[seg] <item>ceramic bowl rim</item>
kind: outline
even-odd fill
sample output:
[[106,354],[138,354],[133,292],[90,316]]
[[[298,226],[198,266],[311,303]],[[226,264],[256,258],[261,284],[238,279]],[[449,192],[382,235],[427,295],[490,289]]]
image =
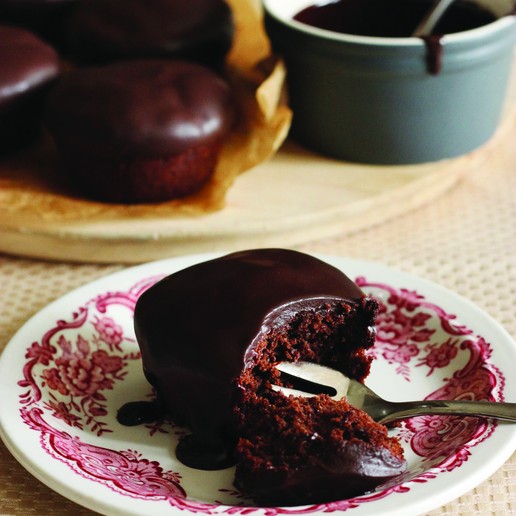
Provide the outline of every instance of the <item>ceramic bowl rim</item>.
[[[358,44],[376,47],[419,47],[425,45],[424,39],[417,37],[405,37],[391,38],[385,37],[363,36],[341,33],[315,27],[278,14],[276,7],[277,3],[283,0],[262,0],[263,7],[266,14],[270,16],[283,26],[297,33],[325,40],[329,42]],[[445,35],[440,39],[442,44],[475,42],[498,32],[511,25],[516,25],[516,15],[508,14],[488,24],[471,30]]]

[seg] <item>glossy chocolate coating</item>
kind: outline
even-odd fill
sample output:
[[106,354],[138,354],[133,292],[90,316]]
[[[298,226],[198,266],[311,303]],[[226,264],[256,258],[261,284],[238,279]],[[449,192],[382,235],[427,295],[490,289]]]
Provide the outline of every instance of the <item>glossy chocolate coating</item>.
[[280,470],[273,468],[254,473],[250,478],[240,476],[238,487],[245,491],[250,489],[254,494],[255,501],[261,505],[299,505],[325,503],[361,495],[372,490],[405,472],[407,467],[406,461],[393,455],[389,450],[382,448],[376,449],[360,443],[343,443],[342,448],[330,454],[321,454],[313,464],[289,470]]
[[78,0],[0,0],[0,23],[11,24],[26,28],[36,33],[45,40],[59,47],[59,50],[63,50],[64,31],[63,27],[67,18],[72,11]]
[[[337,0],[339,1],[310,6],[295,15],[294,19],[313,26],[342,33],[378,37],[409,37],[432,6],[434,0]],[[472,2],[461,0],[456,0],[449,8],[434,29],[432,33],[440,35],[464,31],[483,26],[496,20],[496,16],[488,10],[481,7]]]
[[46,122],[59,147],[101,157],[119,158],[144,157],[163,157],[178,154],[189,148],[218,142],[230,129],[233,119],[233,106],[230,89],[227,83],[212,71],[197,64],[181,61],[157,60],[129,60],[102,67],[93,67],[77,69],[63,77],[53,90],[48,102]]
[[151,57],[169,57],[195,60],[207,64],[221,65],[232,43],[234,28],[232,13],[227,3],[223,0],[91,0],[80,3],[69,24],[69,37],[73,55],[81,60],[89,62],[105,62],[120,58]]
[[8,26],[0,26],[0,150],[6,150],[21,143],[35,131],[40,121],[44,97],[47,87],[59,75],[59,66],[58,57],[55,50],[28,31],[20,28]]
[[194,442],[185,441],[186,450],[179,446],[178,455],[185,454],[188,461],[197,445],[220,450],[234,438],[235,426],[232,414],[236,381],[244,368],[252,364],[254,343],[270,329],[280,325],[299,310],[320,306],[327,302],[342,300],[348,303],[358,303],[364,296],[363,292],[339,270],[313,257],[294,251],[278,249],[262,249],[235,253],[190,267],[163,279],[143,294],[138,300],[135,311],[135,329],[142,356],[144,372],[157,391],[160,398],[176,421],[185,424],[192,429]]
[[46,12],[54,10],[63,5],[67,5],[75,3],[78,0],[0,0],[0,12],[8,12],[13,14],[40,15]]

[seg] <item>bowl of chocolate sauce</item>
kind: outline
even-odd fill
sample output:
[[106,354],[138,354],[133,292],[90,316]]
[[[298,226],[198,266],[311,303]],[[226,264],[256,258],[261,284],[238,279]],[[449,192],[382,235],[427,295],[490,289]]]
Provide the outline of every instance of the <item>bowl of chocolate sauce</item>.
[[452,158],[473,151],[491,139],[504,113],[516,41],[516,3],[512,0],[455,0],[429,35],[413,37],[415,29],[433,4],[433,0],[324,0],[318,3],[313,0],[263,0],[266,28],[274,50],[286,60],[289,101],[293,111],[291,137],[306,147],[324,155],[347,161],[384,165],[413,164]]

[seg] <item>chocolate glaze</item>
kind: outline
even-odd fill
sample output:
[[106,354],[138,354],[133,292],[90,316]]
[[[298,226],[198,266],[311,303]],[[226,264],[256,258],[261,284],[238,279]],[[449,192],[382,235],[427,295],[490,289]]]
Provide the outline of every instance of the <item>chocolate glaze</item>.
[[300,505],[326,503],[336,500],[358,496],[375,489],[405,472],[406,468],[405,460],[395,457],[389,450],[372,448],[363,443],[343,443],[342,448],[331,454],[322,454],[311,464],[288,470],[273,468],[256,472],[249,478],[239,475],[238,487],[245,492],[249,489],[253,492],[255,501],[261,505]]
[[164,417],[166,411],[159,402],[157,399],[153,401],[136,401],[127,403],[120,408],[117,413],[117,419],[119,423],[125,426],[137,426],[143,424],[154,422]]
[[80,3],[69,24],[69,37],[73,55],[80,60],[88,62],[106,62],[117,58],[154,57],[170,57],[195,60],[210,65],[220,66],[231,45],[234,31],[232,13],[227,3],[223,0],[91,0]]
[[53,12],[61,6],[75,3],[78,0],[0,0],[0,12],[2,13],[6,12],[14,14],[29,16],[34,16],[41,15],[47,12]]
[[0,151],[10,149],[23,142],[36,131],[40,121],[44,98],[48,87],[59,74],[59,66],[58,57],[54,49],[42,41],[30,32],[20,28],[0,25]]
[[430,74],[435,75],[439,74],[441,70],[442,64],[442,55],[443,51],[442,42],[442,35],[436,34],[431,34],[422,38],[425,44],[427,50],[426,55],[427,70]]
[[61,79],[53,90],[47,106],[46,124],[60,147],[81,151],[91,155],[121,158],[142,157],[164,157],[177,154],[191,147],[216,143],[228,133],[233,120],[233,104],[230,89],[226,82],[212,71],[200,65],[183,61],[157,60],[129,60],[100,67],[90,67],[74,70]]
[[196,469],[209,470],[218,470],[230,467],[235,464],[235,459],[232,452],[233,445],[229,444],[227,439],[222,439],[220,442],[211,440],[199,439],[196,434],[191,434],[181,439],[176,448],[176,457],[183,463],[188,466]]
[[262,249],[235,253],[185,269],[164,279],[145,292],[138,300],[135,311],[135,331],[141,351],[144,372],[175,421],[191,428],[194,437],[178,446],[177,455],[188,465],[205,469],[217,469],[232,463],[231,453],[235,437],[235,427],[232,411],[235,394],[235,383],[244,368],[252,363],[253,347],[259,338],[298,310],[321,305],[339,299],[351,304],[360,302],[364,297],[362,291],[339,270],[315,258],[295,251],[276,249]]
[[65,21],[73,9],[78,0],[0,0],[0,23],[15,25],[29,29],[34,32],[47,41],[63,50],[64,36],[64,27]]
[[[335,2],[310,6],[295,14],[294,19],[312,26],[336,32],[365,36],[382,37],[410,37],[433,3],[433,0],[339,0]],[[496,15],[472,2],[461,0],[456,0],[448,9],[434,29],[431,35],[424,38],[427,50],[427,68],[429,73],[436,74],[440,72],[442,53],[441,37],[446,34],[456,33],[480,27],[496,21]]]
[[[420,22],[433,4],[433,0],[364,0],[339,0],[335,2],[313,5],[304,9],[294,16],[295,20],[317,27],[338,32],[358,35],[378,37],[410,37]],[[450,7],[435,28],[433,34],[447,34],[465,31],[485,25],[496,20],[496,15],[472,2],[463,0],[456,0]]]

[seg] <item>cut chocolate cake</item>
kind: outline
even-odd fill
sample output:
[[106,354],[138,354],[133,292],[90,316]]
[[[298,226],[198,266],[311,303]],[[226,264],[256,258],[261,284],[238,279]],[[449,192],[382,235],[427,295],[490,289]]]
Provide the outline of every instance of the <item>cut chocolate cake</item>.
[[[289,396],[271,389],[272,384],[293,386],[292,381],[284,378],[274,366],[281,361],[309,361],[323,364],[361,381],[368,375],[371,359],[365,351],[374,344],[374,321],[379,306],[339,270],[314,257],[294,251],[279,249],[259,249],[235,253],[189,267],[160,281],[141,296],[135,309],[135,330],[141,350],[145,375],[156,390],[160,407],[177,423],[189,427],[192,434],[181,440],[176,451],[177,457],[188,466],[203,469],[217,469],[236,464],[235,485],[261,504],[290,505],[326,502],[365,493],[404,471],[405,462],[399,441],[387,436],[387,429],[343,400],[334,400],[324,393],[311,398]],[[119,414],[122,421],[132,412],[125,407]]]

